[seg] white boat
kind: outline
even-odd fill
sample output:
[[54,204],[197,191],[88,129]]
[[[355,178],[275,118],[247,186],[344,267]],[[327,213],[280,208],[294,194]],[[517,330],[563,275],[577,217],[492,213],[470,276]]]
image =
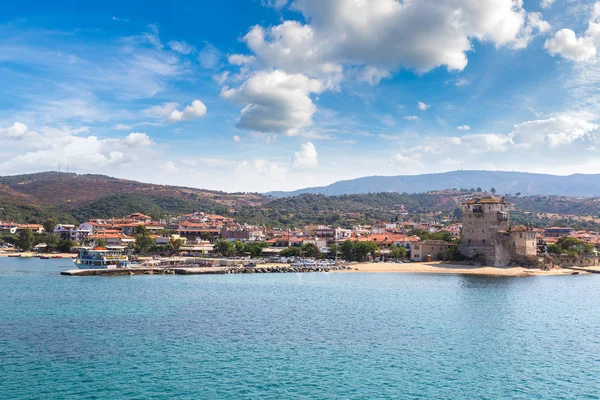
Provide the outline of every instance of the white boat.
[[122,248],[108,248],[97,247],[93,248],[80,248],[78,255],[74,262],[79,269],[108,269],[125,268],[138,267],[139,264],[130,262],[128,256],[124,253]]

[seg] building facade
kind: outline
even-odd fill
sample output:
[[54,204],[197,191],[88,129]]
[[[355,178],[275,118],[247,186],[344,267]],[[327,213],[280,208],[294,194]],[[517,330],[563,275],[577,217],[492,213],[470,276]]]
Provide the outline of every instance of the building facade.
[[535,257],[537,253],[536,234],[533,228],[520,226],[511,228],[509,220],[509,209],[510,205],[501,198],[489,196],[469,200],[463,204],[462,235],[460,252],[471,259],[478,259],[490,265],[497,266],[505,266],[513,263],[522,262],[531,257]]

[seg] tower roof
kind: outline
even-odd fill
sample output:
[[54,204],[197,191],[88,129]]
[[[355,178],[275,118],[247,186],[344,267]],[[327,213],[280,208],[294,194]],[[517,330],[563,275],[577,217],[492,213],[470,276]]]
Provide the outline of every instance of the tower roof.
[[508,204],[505,200],[504,202],[504,197],[503,197],[484,196],[486,197],[480,197],[474,198],[467,200],[464,204],[470,205],[479,204]]

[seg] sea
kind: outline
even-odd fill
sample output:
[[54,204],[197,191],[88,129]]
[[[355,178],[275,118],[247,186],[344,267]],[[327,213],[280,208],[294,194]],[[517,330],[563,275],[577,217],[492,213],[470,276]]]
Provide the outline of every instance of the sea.
[[506,399],[600,399],[600,275],[524,277],[516,278],[454,275],[383,273],[248,274],[244,275],[81,277],[60,276],[59,271],[73,268],[69,260],[0,258],[0,399]]

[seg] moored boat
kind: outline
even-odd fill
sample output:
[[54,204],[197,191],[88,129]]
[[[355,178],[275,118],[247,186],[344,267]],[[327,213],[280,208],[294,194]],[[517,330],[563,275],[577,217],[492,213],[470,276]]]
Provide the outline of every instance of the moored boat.
[[110,248],[97,247],[93,248],[80,248],[78,255],[74,262],[79,269],[108,269],[125,268],[138,267],[139,264],[130,262],[128,256],[123,252],[122,248]]

